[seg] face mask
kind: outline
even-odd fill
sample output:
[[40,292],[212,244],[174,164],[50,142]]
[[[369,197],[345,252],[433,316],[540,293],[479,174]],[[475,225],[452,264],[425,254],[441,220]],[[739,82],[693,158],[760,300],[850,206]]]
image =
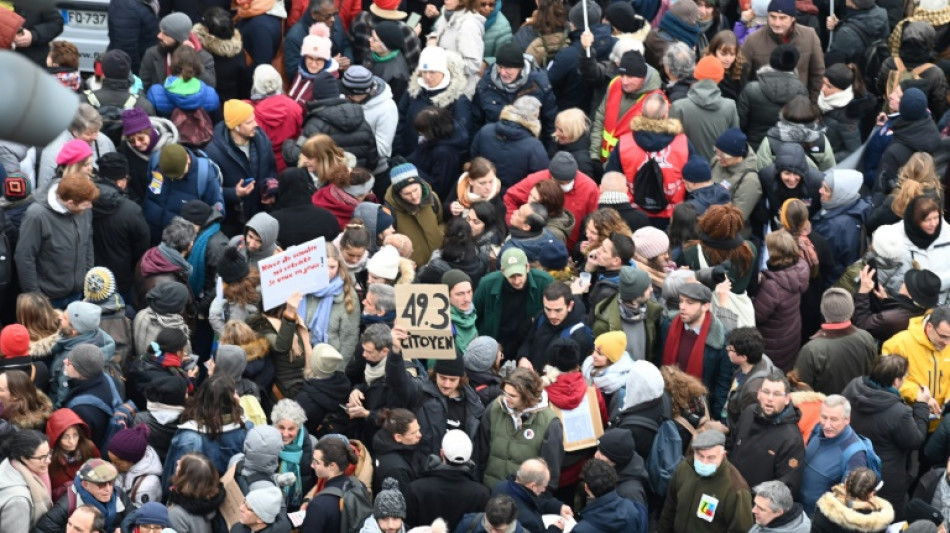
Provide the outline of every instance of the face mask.
[[694,469],[697,474],[701,477],[708,477],[714,474],[718,466],[710,464],[706,464],[698,460],[694,460]]
[[573,180],[567,184],[561,184],[560,187],[563,192],[566,193],[570,192],[574,187],[574,182]]

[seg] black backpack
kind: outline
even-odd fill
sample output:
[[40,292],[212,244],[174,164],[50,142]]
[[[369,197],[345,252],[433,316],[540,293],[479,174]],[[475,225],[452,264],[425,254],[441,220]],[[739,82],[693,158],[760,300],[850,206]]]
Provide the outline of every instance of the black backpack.
[[633,200],[638,207],[648,212],[659,213],[668,207],[668,200],[665,194],[663,174],[659,164],[652,154],[647,154],[647,158],[636,172],[633,182]]
[[83,92],[90,104],[97,109],[102,119],[103,123],[102,127],[100,131],[110,138],[117,147],[120,144],[123,130],[121,115],[123,111],[133,108],[136,104],[139,97],[138,94],[130,94],[128,98],[121,106],[109,104],[104,106],[90,89]]
[[877,85],[876,81],[881,70],[883,64],[891,55],[887,42],[887,38],[871,40],[869,36],[856,24],[849,24],[846,20],[843,24],[847,24],[862,41],[863,48],[863,52],[853,51],[849,61],[857,65],[863,78],[865,89],[872,93]]

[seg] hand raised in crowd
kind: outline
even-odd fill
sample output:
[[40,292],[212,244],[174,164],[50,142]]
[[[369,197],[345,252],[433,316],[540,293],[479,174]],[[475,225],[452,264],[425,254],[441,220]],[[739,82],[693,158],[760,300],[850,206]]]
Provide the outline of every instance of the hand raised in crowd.
[[341,54],[337,54],[334,58],[338,65],[340,70],[345,70],[351,66],[351,60],[347,57]]
[[581,44],[584,49],[589,49],[592,45],[594,41],[594,37],[591,31],[587,30],[581,34]]

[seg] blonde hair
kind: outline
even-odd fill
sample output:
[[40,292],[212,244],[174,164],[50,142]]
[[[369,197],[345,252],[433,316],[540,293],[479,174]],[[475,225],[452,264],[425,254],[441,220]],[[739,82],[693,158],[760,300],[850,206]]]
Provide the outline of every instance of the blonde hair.
[[338,262],[338,275],[343,281],[344,304],[347,314],[352,313],[355,306],[355,300],[353,296],[353,281],[348,271],[348,268],[342,259],[339,249],[332,243],[326,243],[327,259],[332,258]]
[[591,122],[587,115],[581,110],[577,108],[570,108],[559,113],[556,117],[555,122],[555,126],[560,128],[568,138],[568,142],[572,142],[576,141],[589,131]]
[[787,230],[783,229],[769,233],[764,240],[769,254],[768,265],[770,269],[780,269],[792,266],[798,262],[800,258],[800,249],[796,240]]
[[891,208],[895,215],[902,217],[910,201],[917,196],[930,192],[935,193],[936,197],[942,200],[943,196],[942,185],[937,177],[934,159],[930,154],[923,152],[915,152],[899,170],[897,187],[894,193]]
[[326,182],[330,174],[332,167],[336,165],[346,165],[346,161],[344,150],[338,146],[330,136],[325,134],[317,134],[308,138],[304,143],[301,149],[301,155],[316,161],[317,170],[316,172],[317,176],[322,182]]
[[232,345],[241,346],[249,344],[257,340],[258,335],[249,325],[242,321],[232,319],[226,323],[220,336],[220,345]]

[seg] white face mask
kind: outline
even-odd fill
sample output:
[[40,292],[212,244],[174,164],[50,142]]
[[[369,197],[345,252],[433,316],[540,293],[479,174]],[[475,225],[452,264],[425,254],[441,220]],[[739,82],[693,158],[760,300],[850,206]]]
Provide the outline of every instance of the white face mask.
[[560,184],[560,187],[563,192],[566,193],[570,192],[574,187],[574,179],[566,184]]

